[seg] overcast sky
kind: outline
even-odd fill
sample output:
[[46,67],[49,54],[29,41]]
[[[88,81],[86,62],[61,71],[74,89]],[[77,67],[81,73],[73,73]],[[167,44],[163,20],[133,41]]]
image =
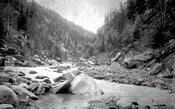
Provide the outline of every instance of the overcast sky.
[[86,29],[95,33],[98,28],[103,25],[104,21],[104,15],[111,10],[117,8],[119,8],[120,4],[120,2],[123,2],[127,0],[36,0],[38,3],[46,7],[55,11],[68,20],[73,22],[76,24],[81,26]]

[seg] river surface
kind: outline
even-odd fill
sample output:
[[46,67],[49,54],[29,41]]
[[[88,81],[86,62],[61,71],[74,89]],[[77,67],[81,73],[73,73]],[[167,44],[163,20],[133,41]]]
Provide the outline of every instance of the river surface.
[[85,96],[81,95],[65,94],[56,94],[58,95],[52,94],[48,94],[48,95],[40,97],[40,98],[37,102],[37,106],[41,109],[87,109],[88,105],[88,103],[87,103],[90,98],[90,97]]
[[[39,107],[39,109],[87,109],[89,100],[95,99],[99,97],[112,96],[117,96],[121,98],[126,98],[126,101],[137,101],[139,104],[154,105],[157,103],[160,104],[175,104],[175,98],[174,94],[171,94],[167,91],[154,88],[144,87],[132,85],[123,84],[108,82],[110,81],[99,80],[93,79],[94,82],[95,80],[95,87],[97,87],[103,90],[104,94],[100,96],[87,96],[76,94],[48,94],[40,97],[38,101],[36,102]],[[43,75],[48,76],[52,83],[54,82],[53,80],[54,78],[62,75],[62,73],[55,72],[56,69],[51,68],[51,66],[43,67],[14,67],[10,66],[5,68],[7,69],[5,70],[21,71],[25,73],[27,78],[28,77],[34,80],[41,81],[34,78],[38,75]],[[65,63],[60,65],[61,66],[68,66],[71,68],[69,69],[62,72],[65,72],[75,70],[79,69],[78,68],[69,63]],[[37,74],[29,74],[30,70],[32,70],[38,72]]]

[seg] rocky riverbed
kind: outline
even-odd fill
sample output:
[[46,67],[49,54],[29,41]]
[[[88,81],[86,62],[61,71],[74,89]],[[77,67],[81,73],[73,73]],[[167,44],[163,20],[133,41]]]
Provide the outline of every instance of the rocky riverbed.
[[[1,83],[0,87],[0,109],[14,109],[12,108],[21,109],[139,109],[173,109],[175,102],[175,95],[168,90],[163,90],[159,88],[148,87],[146,86],[128,83],[113,81],[111,76],[114,69],[108,66],[96,66],[89,63],[86,67],[76,66],[79,64],[72,62],[65,62],[67,63],[60,64],[53,66],[29,67],[19,67],[9,66],[5,67],[4,71],[1,71],[0,82]],[[124,71],[128,73],[127,70],[121,68],[115,65],[115,71]],[[135,74],[131,75],[131,76],[136,78],[140,75]],[[130,76],[125,75],[124,74],[124,78],[128,77],[132,80]],[[106,73],[105,76],[100,73]],[[117,79],[122,81],[122,78]],[[121,76],[119,73],[116,75]],[[105,77],[99,77],[103,75]],[[8,99],[3,99],[7,97]],[[11,101],[7,100],[11,99]]]

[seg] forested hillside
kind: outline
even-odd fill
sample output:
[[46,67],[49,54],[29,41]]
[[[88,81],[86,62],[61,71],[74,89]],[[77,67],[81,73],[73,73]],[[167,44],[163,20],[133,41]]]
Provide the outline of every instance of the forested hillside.
[[84,52],[91,48],[91,42],[92,42],[95,35],[91,32],[87,31],[80,27],[68,21],[56,13],[52,11],[41,6],[34,1],[32,0],[1,0],[0,3],[0,35],[1,35],[0,39],[1,43],[0,48],[10,49],[8,48],[13,49],[14,53],[12,54],[16,54],[24,56],[26,58],[30,57],[30,56],[40,52],[42,50],[46,51],[49,55],[51,57],[59,57],[60,55],[60,47],[63,47],[68,53],[69,56],[73,56],[78,57],[82,56]]
[[175,14],[174,12],[175,8],[175,1],[173,0],[129,0],[125,3],[120,5],[120,9],[117,9],[107,14],[105,19],[105,23],[98,31],[98,38],[96,41],[96,47],[98,48],[99,52],[103,52],[115,49],[116,51],[120,51],[124,48],[128,47],[133,49],[137,51],[142,51],[146,48],[158,49],[162,47],[165,47],[167,42],[168,42],[172,39],[175,39],[175,32],[174,34],[175,26],[175,20],[174,22]]

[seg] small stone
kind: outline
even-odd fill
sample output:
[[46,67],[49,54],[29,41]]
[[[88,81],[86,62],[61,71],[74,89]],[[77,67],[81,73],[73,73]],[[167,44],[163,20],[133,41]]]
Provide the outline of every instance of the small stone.
[[18,76],[25,76],[25,73],[24,73],[20,71],[18,74]]
[[29,74],[37,74],[37,72],[35,71],[30,71]]
[[39,75],[34,78],[36,79],[41,79],[50,78],[48,77],[43,75]]

